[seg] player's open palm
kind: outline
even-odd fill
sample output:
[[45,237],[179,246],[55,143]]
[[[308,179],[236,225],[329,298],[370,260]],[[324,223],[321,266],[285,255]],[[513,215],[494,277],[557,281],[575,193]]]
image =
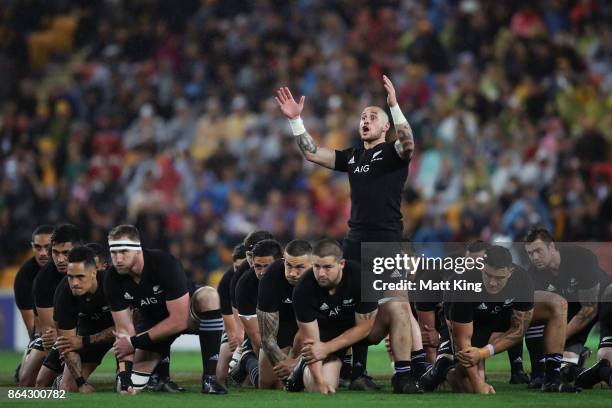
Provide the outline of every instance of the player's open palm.
[[275,98],[283,114],[289,119],[294,119],[300,116],[304,106],[305,96],[300,97],[299,103],[295,101],[288,87],[282,87],[277,90],[277,95]]
[[387,92],[387,102],[389,107],[391,107],[397,105],[396,91],[390,79],[385,75],[383,75],[383,85],[385,89]]

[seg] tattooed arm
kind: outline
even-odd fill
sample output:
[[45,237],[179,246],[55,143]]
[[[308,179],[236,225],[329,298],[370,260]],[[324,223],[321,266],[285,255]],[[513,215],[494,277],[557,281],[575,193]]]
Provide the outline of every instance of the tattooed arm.
[[513,308],[511,319],[510,328],[491,343],[496,354],[506,350],[523,339],[525,333],[531,322],[533,315],[533,309],[526,311],[520,311]]
[[258,309],[257,310],[257,318],[259,326],[261,339],[262,347],[271,363],[274,367],[281,361],[287,358],[287,357],[281,350],[277,343],[277,336],[279,328],[279,312],[264,312]]
[[276,100],[283,114],[288,118],[299,148],[302,153],[307,160],[321,165],[330,169],[334,169],[335,165],[335,151],[331,149],[317,146],[311,135],[305,129],[300,115],[304,106],[305,96],[301,97],[299,103],[295,101],[288,87],[282,87],[277,92]]
[[414,149],[414,142],[412,130],[408,122],[404,123],[396,126],[396,131],[398,138],[395,142],[394,146],[397,153],[401,158],[406,159],[411,159]]
[[355,326],[354,326],[343,333],[339,336],[325,343],[324,343],[329,354],[350,346],[360,341],[368,336],[373,326],[377,314],[377,310],[363,314],[355,313]]
[[383,85],[387,93],[387,102],[389,106],[398,138],[394,145],[396,151],[400,158],[405,159],[410,159],[414,150],[414,142],[412,129],[403,114],[398,104],[394,87],[390,79],[385,75],[383,75]]
[[598,298],[600,286],[598,282],[594,287],[583,290],[578,290],[578,297],[581,304],[581,308],[573,318],[568,322],[566,336],[568,338],[584,329],[595,317],[598,311]]

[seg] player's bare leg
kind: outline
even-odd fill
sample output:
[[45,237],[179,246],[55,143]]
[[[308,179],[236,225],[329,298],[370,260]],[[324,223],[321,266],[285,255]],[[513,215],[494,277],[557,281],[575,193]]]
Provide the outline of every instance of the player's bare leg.
[[[341,360],[336,357],[333,357],[323,362],[321,370],[323,384],[322,386],[326,387],[326,393],[335,393],[338,387],[338,386],[342,364]],[[320,386],[316,383],[309,367],[307,366],[304,370],[304,384],[306,392],[322,392]]]

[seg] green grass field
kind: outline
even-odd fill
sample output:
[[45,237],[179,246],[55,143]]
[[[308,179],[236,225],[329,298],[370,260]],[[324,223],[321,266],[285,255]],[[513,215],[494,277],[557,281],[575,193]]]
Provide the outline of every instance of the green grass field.
[[305,407],[374,407],[404,404],[417,407],[448,407],[458,405],[465,408],[518,406],[537,407],[612,407],[612,390],[599,388],[577,394],[546,394],[527,390],[526,386],[508,385],[509,367],[506,353],[494,357],[487,362],[487,371],[491,384],[495,387],[497,394],[493,396],[459,395],[444,391],[421,395],[395,395],[391,393],[389,381],[391,373],[389,361],[385,351],[379,347],[372,347],[369,356],[369,371],[384,388],[381,392],[370,393],[341,391],[334,395],[291,394],[279,391],[261,391],[250,388],[231,388],[228,396],[206,396],[199,393],[201,368],[199,353],[179,352],[172,354],[171,373],[174,380],[188,389],[185,394],[143,393],[136,396],[123,397],[112,392],[114,361],[109,353],[90,380],[99,392],[95,394],[68,394],[65,400],[8,400],[7,393],[12,387],[13,373],[21,354],[12,352],[0,352],[0,405],[20,407],[39,406],[94,407],[118,408],[127,407],[183,407],[214,403],[215,408],[230,407],[269,408],[278,406]]

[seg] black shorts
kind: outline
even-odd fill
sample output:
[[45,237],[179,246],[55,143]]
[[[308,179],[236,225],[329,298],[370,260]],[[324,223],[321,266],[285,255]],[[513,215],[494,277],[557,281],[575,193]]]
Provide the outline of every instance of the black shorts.
[[283,324],[283,322],[280,322],[277,337],[277,343],[280,349],[288,347],[292,347],[296,333],[295,326],[291,327],[287,324]]
[[81,350],[79,354],[81,359],[81,363],[93,363],[97,365],[100,365],[103,359],[106,354],[112,347],[112,343],[107,343],[105,344],[97,344],[91,345],[85,349]]
[[350,230],[345,238],[344,238],[342,243],[343,257],[361,263],[361,242],[402,242],[402,231],[360,231]]
[[[154,352],[161,355],[162,358],[169,357],[170,355],[170,349],[172,344],[180,335],[185,333],[178,333],[167,338],[154,342],[152,345],[139,348],[146,351]],[[153,322],[141,317],[136,326],[137,333],[141,333],[146,331],[150,329],[154,326],[160,322]]]
[[510,326],[509,322],[492,322],[485,325],[474,326],[473,334],[471,340],[471,345],[474,347],[483,347],[489,344],[492,333],[503,333],[507,331]]
[[59,350],[53,347],[49,352],[47,356],[43,362],[43,366],[44,366],[53,371],[59,374],[63,371],[63,362],[61,361],[60,354]]
[[600,334],[600,338],[599,349],[603,348],[612,347],[612,301],[603,301],[599,303],[599,314]]

